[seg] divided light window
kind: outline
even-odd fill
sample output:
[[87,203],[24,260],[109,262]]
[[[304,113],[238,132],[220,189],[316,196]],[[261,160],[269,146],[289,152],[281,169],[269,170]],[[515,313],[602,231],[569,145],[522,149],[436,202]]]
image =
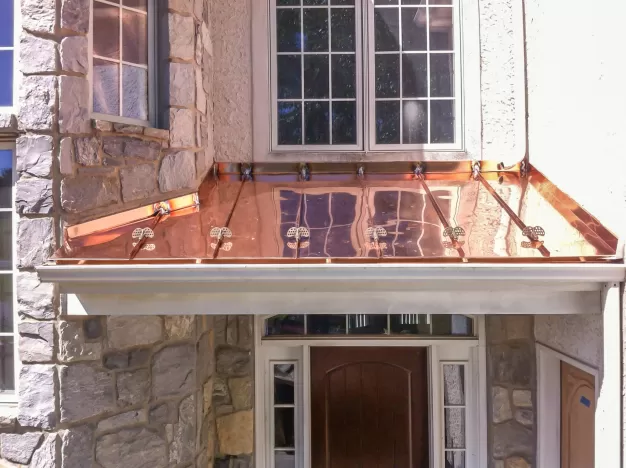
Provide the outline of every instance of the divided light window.
[[14,64],[15,44],[14,21],[14,4],[13,0],[3,1],[3,9],[0,15],[0,108],[9,108],[13,106],[14,102]]
[[154,90],[151,81],[152,52],[153,48],[152,34],[153,0],[93,0],[92,57],[92,113],[104,115],[108,119],[123,122],[148,124],[153,114],[150,101],[150,96]]
[[450,150],[458,149],[460,142],[460,65],[458,16],[456,0],[273,0],[272,43],[273,147],[278,150],[326,149],[331,150],[396,150],[417,149]]

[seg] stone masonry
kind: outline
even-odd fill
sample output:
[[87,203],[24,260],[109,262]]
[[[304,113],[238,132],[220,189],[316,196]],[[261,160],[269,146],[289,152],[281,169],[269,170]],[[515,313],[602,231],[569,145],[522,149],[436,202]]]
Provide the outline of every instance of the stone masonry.
[[535,464],[536,436],[535,386],[536,378],[533,321],[533,316],[494,316],[486,316],[487,324],[488,406],[488,443],[490,458],[490,468],[530,468]]

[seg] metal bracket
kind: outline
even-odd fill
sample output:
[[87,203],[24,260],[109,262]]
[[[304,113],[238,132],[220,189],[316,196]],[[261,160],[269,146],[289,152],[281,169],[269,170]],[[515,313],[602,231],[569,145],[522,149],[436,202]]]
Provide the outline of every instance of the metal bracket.
[[291,227],[287,232],[287,237],[295,240],[286,243],[288,247],[293,250],[300,248],[307,248],[310,244],[309,240],[302,241],[302,239],[308,239],[310,236],[310,232],[308,228],[304,227]]
[[358,165],[357,170],[357,175],[359,178],[363,178],[365,175],[365,169],[364,165],[360,164],[362,165]]
[[413,172],[416,177],[420,177],[424,175],[425,171],[425,167],[424,166],[421,162],[418,162],[414,165]]
[[539,238],[545,236],[545,230],[540,226],[528,226],[523,229],[522,234],[527,237],[530,241],[522,241],[520,245],[524,248],[531,248],[536,249],[542,247],[545,243]]
[[253,177],[253,169],[252,165],[248,164],[241,164],[241,169],[240,167],[241,173],[241,180],[244,181],[251,181]]
[[232,232],[229,228],[225,227],[213,227],[210,232],[210,237],[215,238],[219,241],[225,238],[231,238],[232,236]]
[[300,172],[300,179],[303,181],[309,181],[311,176],[310,168],[308,164],[304,163],[300,165],[299,174]]
[[443,236],[450,239],[450,241],[444,241],[443,244],[444,247],[450,249],[457,249],[463,246],[465,242],[458,239],[466,235],[465,231],[461,226],[453,227],[449,226],[443,230]]
[[366,236],[371,240],[377,242],[380,238],[385,237],[388,235],[387,230],[381,226],[373,226],[375,227],[371,227],[367,228],[366,232]]
[[472,175],[473,178],[477,180],[480,175],[481,171],[481,166],[480,161],[472,161],[471,165]]
[[520,175],[522,178],[526,178],[528,176],[529,170],[529,164],[527,160],[525,159],[521,161],[520,166]]

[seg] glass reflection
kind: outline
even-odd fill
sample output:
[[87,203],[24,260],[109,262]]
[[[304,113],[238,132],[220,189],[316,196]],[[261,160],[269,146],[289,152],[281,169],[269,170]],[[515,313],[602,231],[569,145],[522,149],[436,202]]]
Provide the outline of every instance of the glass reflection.
[[93,54],[99,56],[119,60],[120,56],[120,23],[119,19],[120,9],[119,7],[95,1],[93,5]]
[[304,95],[305,99],[323,99],[329,97],[329,55],[304,55]]
[[305,143],[314,145],[317,144],[329,144],[330,131],[329,114],[329,102],[305,102],[305,110],[304,114],[305,124]]
[[136,64],[147,65],[148,61],[147,26],[147,15],[127,10],[123,10],[122,43],[122,57],[124,61]]
[[0,332],[6,333],[10,333],[14,331],[13,308],[13,298],[12,275],[0,275]]
[[402,8],[402,43],[404,51],[427,51],[427,30],[426,26],[427,18],[427,8]]
[[377,335],[388,334],[388,328],[387,315],[354,314],[356,315],[349,315],[348,320],[348,334],[360,334]]
[[430,37],[430,50],[454,50],[453,19],[453,12],[452,8],[444,7],[439,8],[429,8],[429,15]]
[[356,102],[340,102],[332,102],[333,122],[332,136],[334,144],[356,144],[357,140]]
[[13,68],[13,60],[14,54],[13,50],[0,50],[0,70],[2,71],[0,74],[0,107],[9,107],[13,105],[13,77],[14,73]]
[[148,74],[146,69],[127,65],[123,65],[122,73],[123,85],[123,116],[143,120],[148,120]]
[[295,448],[295,420],[294,422],[295,411],[293,407],[285,408],[274,408],[275,420],[275,426],[274,443],[276,448]]
[[13,239],[12,234],[12,212],[0,212],[0,234],[1,238],[0,243],[0,270],[6,271],[10,271],[13,269],[12,254]]
[[307,318],[307,328],[308,334],[315,335],[329,335],[346,334],[346,315],[309,315]]
[[375,33],[375,51],[399,51],[399,10],[395,8],[375,8]]
[[395,334],[405,334],[426,335],[430,335],[430,323],[429,316],[425,314],[400,314],[400,315],[391,315],[391,332]]
[[13,181],[12,183],[13,173],[12,169],[13,167],[13,150],[0,149],[0,208],[12,208],[12,189]]
[[[7,1],[3,2],[3,10],[0,16],[0,47],[14,47],[14,2],[10,0]],[[4,69],[1,69],[4,73]]]
[[465,404],[465,366],[458,364],[447,364],[443,366],[444,394],[444,405],[457,406]]
[[384,102],[376,102],[376,142],[379,144],[396,144],[400,142],[400,103],[396,101]]
[[278,52],[297,52],[301,51],[302,43],[302,39],[300,19],[300,9],[278,9],[276,13],[277,21],[277,46]]
[[277,58],[277,65],[278,71],[277,76],[278,86],[278,99],[297,99],[301,98],[302,91],[301,76],[301,57],[298,55],[279,55]]
[[445,448],[450,449],[460,449],[465,448],[465,408],[447,408],[444,410],[445,430]]
[[278,143],[282,145],[298,145],[302,144],[302,104],[299,102],[278,102]]
[[328,33],[328,14],[327,9],[304,9],[303,18],[303,34],[304,52],[315,52],[328,51],[329,44]]
[[355,9],[350,8],[331,9],[331,28],[332,32],[331,39],[331,47],[334,52],[355,52]]
[[289,335],[304,335],[305,330],[304,325],[304,315],[278,315],[266,320],[266,336]]
[[296,461],[295,452],[291,451],[277,450],[274,457],[275,463],[275,468],[296,468]]
[[15,389],[14,351],[14,337],[1,336],[0,339],[0,393],[3,394],[9,393],[10,394],[14,393]]
[[93,61],[93,108],[94,112],[113,115],[119,115],[120,111],[119,74],[119,64],[94,58]]
[[465,451],[446,451],[445,456],[445,468],[465,468]]
[[274,367],[274,400],[275,404],[295,404],[294,395],[295,371],[295,365],[291,364],[276,364]]

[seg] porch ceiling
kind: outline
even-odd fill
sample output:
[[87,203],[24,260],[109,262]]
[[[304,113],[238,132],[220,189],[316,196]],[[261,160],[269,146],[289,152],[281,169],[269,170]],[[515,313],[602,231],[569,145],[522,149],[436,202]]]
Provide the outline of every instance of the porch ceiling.
[[63,246],[48,263],[57,266],[83,265],[196,264],[202,265],[247,264],[306,264],[439,263],[609,263],[619,261],[618,240],[613,234],[531,165],[526,174],[517,167],[504,169],[493,163],[447,162],[435,163],[285,165],[217,165],[197,193],[66,228]]

